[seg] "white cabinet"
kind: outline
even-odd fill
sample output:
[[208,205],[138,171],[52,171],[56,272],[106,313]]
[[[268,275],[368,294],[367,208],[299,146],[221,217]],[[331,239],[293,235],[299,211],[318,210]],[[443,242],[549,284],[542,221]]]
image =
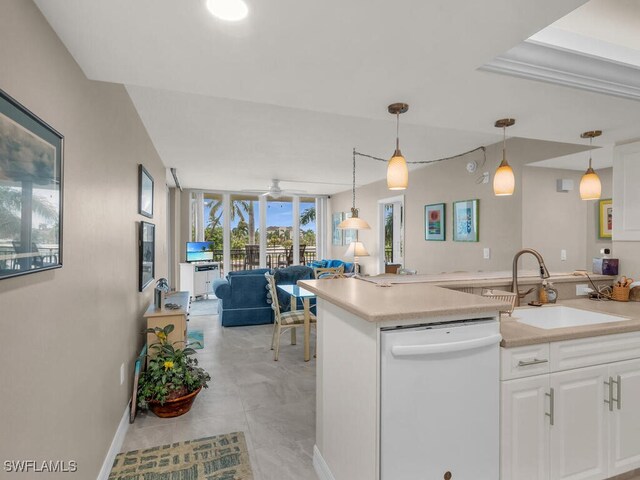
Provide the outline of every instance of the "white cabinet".
[[209,262],[205,263],[180,263],[180,290],[189,292],[191,299],[199,296],[208,295],[213,293],[212,286],[213,281],[221,278],[219,262]]
[[547,415],[550,410],[549,385],[549,375],[539,375],[531,377],[503,382],[501,394],[502,405],[501,414],[501,442],[502,446],[501,463],[501,480],[549,480],[549,419]]
[[613,399],[609,413],[609,476],[617,475],[640,467],[640,360],[635,360],[620,362],[612,365],[609,372],[612,389],[611,395]]
[[[550,343],[548,350],[541,346],[504,349],[502,353],[501,414],[501,480],[602,480],[640,468],[640,358],[636,349],[637,335],[632,333]],[[518,363],[545,359],[542,354],[549,351],[548,361],[524,366],[528,368],[539,368],[548,364],[551,372],[513,379],[526,373],[514,370]],[[592,363],[587,366],[589,357]]]
[[608,368],[607,365],[577,369],[550,375],[550,392],[553,398],[553,424],[550,428],[550,478],[554,480],[603,479],[607,478],[607,425],[605,397],[605,383],[608,379]]
[[615,210],[615,220],[613,224],[613,241],[640,241],[640,190],[639,186],[640,170],[640,141],[614,147],[613,190],[613,203]]

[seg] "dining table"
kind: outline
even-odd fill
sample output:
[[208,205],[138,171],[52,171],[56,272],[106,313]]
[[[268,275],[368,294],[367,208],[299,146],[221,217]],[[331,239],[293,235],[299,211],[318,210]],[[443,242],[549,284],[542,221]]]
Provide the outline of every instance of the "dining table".
[[310,322],[311,316],[310,307],[311,309],[310,300],[316,297],[316,294],[296,285],[278,285],[278,288],[291,296],[291,310],[297,310],[297,299],[301,299],[303,304],[304,320],[304,361],[306,362],[310,360]]

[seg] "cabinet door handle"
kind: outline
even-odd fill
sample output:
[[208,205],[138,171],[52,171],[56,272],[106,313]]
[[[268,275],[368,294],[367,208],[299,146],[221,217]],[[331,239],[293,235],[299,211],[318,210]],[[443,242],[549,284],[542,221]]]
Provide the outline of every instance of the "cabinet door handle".
[[546,363],[549,361],[546,359],[540,359],[534,358],[533,360],[527,361],[520,360],[518,363],[519,368],[520,367],[533,365]]
[[621,408],[621,402],[622,386],[621,377],[622,376],[618,375],[615,381],[612,377],[610,377],[611,387],[611,391],[613,391],[613,384],[617,385],[616,386],[616,397],[611,396],[612,401],[610,406],[610,410],[613,410],[613,402],[615,402],[618,410],[622,409]]
[[555,405],[554,407],[555,399],[555,395],[554,388],[550,388],[550,389],[549,393],[545,393],[545,395],[549,397],[550,402],[550,406],[549,413],[544,412],[546,413],[544,414],[550,418],[550,425],[552,426],[554,425],[555,415]]
[[604,402],[605,403],[609,405],[609,411],[612,412],[613,410],[613,404],[614,400],[613,395],[613,385],[614,381],[612,377],[609,377],[609,381],[605,381],[604,384],[608,386],[608,399],[605,399]]

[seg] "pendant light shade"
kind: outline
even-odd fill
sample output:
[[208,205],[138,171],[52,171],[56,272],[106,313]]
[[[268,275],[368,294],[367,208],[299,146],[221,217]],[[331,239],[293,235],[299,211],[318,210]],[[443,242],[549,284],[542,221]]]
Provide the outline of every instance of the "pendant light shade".
[[355,191],[356,183],[356,165],[355,160],[356,152],[354,147],[353,154],[352,185],[352,200],[351,217],[344,220],[338,225],[338,229],[362,230],[366,230],[370,229],[369,223],[359,217],[359,213],[356,207],[356,195]]
[[589,168],[583,176],[580,183],[580,195],[582,200],[595,200],[600,199],[601,195],[601,182],[598,176],[592,168]]
[[506,118],[495,121],[495,127],[502,128],[503,130],[503,155],[502,160],[494,176],[493,187],[495,196],[508,196],[513,195],[515,188],[515,176],[512,168],[509,164],[506,157],[506,128],[515,124],[515,119]]
[[396,115],[397,124],[396,147],[393,155],[388,163],[387,172],[387,185],[389,190],[405,190],[408,186],[408,169],[406,160],[402,155],[399,146],[399,115],[408,111],[409,105],[404,103],[395,103],[388,106],[389,113]]
[[344,220],[338,225],[339,229],[364,230],[370,229],[369,224],[358,216],[358,209],[352,208],[351,211],[351,217]]
[[[589,159],[589,165],[587,170],[583,176],[580,183],[580,196],[582,200],[596,200],[601,198],[601,190],[602,190],[600,178],[595,172],[592,167],[592,161],[591,152],[590,150]],[[598,130],[581,133],[581,138],[589,138],[591,147],[593,138],[600,136],[603,132]]]
[[408,184],[408,169],[406,161],[399,150],[395,150],[393,157],[388,161],[387,176],[387,185],[389,190],[403,190],[407,188]]

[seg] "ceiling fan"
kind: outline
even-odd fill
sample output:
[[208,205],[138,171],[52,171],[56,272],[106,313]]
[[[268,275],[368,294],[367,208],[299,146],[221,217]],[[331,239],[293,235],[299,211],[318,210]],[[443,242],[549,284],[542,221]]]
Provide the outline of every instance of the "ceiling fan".
[[265,197],[270,197],[276,199],[286,196],[292,195],[303,194],[308,192],[301,190],[294,190],[284,189],[280,188],[280,179],[272,179],[271,184],[266,191],[242,190],[246,192],[257,193]]

